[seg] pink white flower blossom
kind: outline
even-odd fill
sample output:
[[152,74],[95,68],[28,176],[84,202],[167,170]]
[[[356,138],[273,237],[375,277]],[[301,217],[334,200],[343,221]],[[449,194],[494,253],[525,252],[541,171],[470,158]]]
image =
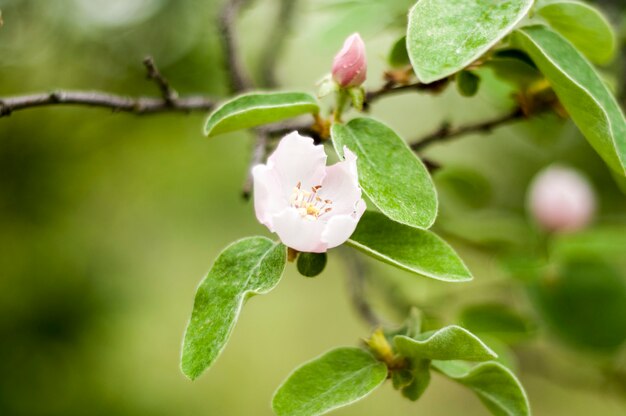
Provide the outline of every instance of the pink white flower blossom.
[[314,145],[313,140],[293,132],[283,138],[266,163],[255,166],[252,171],[254,179],[254,202],[257,219],[271,231],[276,233],[286,246],[302,252],[324,252],[345,242],[353,232],[366,207],[365,203],[362,199],[357,174],[356,157],[348,148],[344,147],[345,160],[327,167],[326,162],[327,157],[322,145]]
[[529,209],[541,227],[550,231],[572,231],[580,229],[587,225],[592,220],[596,206],[596,198],[593,190],[588,180],[580,173],[573,169],[560,166],[552,166],[545,169],[536,176],[530,187],[528,198]]
[[332,69],[332,75],[334,80],[343,88],[358,87],[366,80],[367,64],[365,50],[365,45],[359,34],[356,33],[347,38],[340,52],[334,58]]

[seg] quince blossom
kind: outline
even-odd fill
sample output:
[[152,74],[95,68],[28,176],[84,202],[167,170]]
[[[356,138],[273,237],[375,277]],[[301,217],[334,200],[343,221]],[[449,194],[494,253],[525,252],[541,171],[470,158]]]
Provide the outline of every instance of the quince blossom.
[[322,253],[345,242],[353,232],[366,207],[365,203],[362,199],[357,175],[356,156],[348,148],[344,147],[345,160],[326,167],[327,158],[322,145],[314,145],[313,140],[293,132],[284,137],[266,163],[258,165],[252,169],[254,181],[254,202],[257,219],[271,231],[276,233],[285,245],[300,252],[309,252]]

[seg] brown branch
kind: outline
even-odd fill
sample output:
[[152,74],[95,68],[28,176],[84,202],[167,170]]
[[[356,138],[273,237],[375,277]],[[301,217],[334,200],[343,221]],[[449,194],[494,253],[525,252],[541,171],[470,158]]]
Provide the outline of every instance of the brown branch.
[[146,68],[147,72],[147,77],[155,82],[159,88],[161,92],[163,98],[170,106],[174,106],[178,97],[177,90],[173,89],[167,79],[161,74],[156,65],[152,57],[150,55],[144,59],[143,63]]
[[192,96],[174,99],[170,102],[163,98],[149,97],[134,97],[118,95],[97,91],[60,91],[48,93],[37,93],[28,95],[0,98],[0,117],[8,116],[17,111],[39,107],[57,105],[68,105],[107,108],[115,112],[124,112],[141,115],[171,112],[188,113],[194,111],[209,111],[216,105],[213,99],[203,96]]
[[237,35],[234,29],[236,19],[241,7],[245,4],[246,0],[228,0],[219,16],[218,22],[221,38],[222,46],[226,59],[226,68],[230,78],[230,82],[232,90],[237,93],[242,92],[251,88],[252,83],[243,66],[239,52],[239,44]]
[[471,124],[454,128],[452,128],[449,124],[445,123],[440,129],[433,133],[425,136],[409,144],[411,149],[417,152],[423,150],[428,146],[434,143],[450,140],[457,137],[472,133],[489,133],[495,128],[527,117],[521,108],[518,107],[510,113],[495,119],[475,124]]

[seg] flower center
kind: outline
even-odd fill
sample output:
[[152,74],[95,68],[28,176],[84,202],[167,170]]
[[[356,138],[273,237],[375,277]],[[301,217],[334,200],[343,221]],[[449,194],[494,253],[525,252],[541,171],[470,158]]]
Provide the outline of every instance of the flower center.
[[329,199],[323,199],[318,195],[318,191],[323,187],[319,185],[312,187],[310,191],[302,189],[301,182],[298,182],[289,199],[290,206],[296,208],[301,217],[311,220],[317,219],[332,210],[332,201]]

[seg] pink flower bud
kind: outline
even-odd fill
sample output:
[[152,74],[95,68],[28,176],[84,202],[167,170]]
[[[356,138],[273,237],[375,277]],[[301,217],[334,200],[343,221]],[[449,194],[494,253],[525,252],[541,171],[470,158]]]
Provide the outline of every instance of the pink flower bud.
[[588,180],[579,172],[570,168],[559,166],[552,166],[545,169],[537,175],[530,186],[528,197],[528,206],[532,214],[541,227],[550,231],[574,231],[582,228],[588,224],[593,218],[596,206],[596,196]]
[[367,66],[365,50],[365,45],[359,34],[355,33],[347,38],[341,50],[334,58],[332,69],[332,75],[334,80],[343,88],[357,87],[365,82]]

